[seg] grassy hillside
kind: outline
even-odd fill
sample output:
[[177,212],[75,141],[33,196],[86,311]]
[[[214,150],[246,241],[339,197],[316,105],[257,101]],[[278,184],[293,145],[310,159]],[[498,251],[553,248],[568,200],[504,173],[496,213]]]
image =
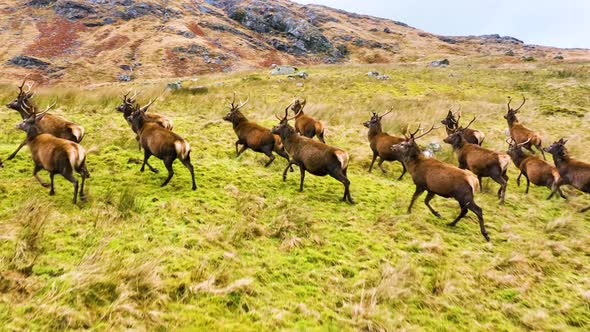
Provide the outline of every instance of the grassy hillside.
[[[505,206],[498,206],[495,182],[484,181],[485,191],[475,197],[482,208],[492,242],[486,244],[471,213],[453,229],[445,225],[460,212],[456,202],[435,197],[433,205],[443,214],[442,221],[431,215],[420,199],[410,216],[405,213],[414,187],[409,176],[398,182],[400,164],[387,164],[390,173],[367,172],[371,154],[362,122],[368,120],[370,111],[396,110],[384,120],[387,131],[400,134],[405,128],[440,121],[451,106],[462,104],[464,120],[477,115],[474,127],[487,133],[485,146],[505,151],[505,100],[525,93],[529,101],[521,113],[521,121],[544,134],[546,143],[565,135],[572,155],[590,161],[586,145],[589,140],[590,68],[586,65],[499,67],[459,63],[444,69],[389,65],[306,68],[311,77],[301,87],[291,80],[258,72],[202,77],[192,84],[209,86],[208,93],[168,92],[151,108],[175,120],[175,131],[192,144],[198,190],[191,192],[189,172],[176,161],[176,174],[167,187],[159,188],[166,174],[139,173],[140,166],[127,160],[142,157],[130,129],[116,108],[122,91],[137,87],[144,102],[161,92],[165,81],[96,87],[39,89],[38,103],[43,106],[56,99],[61,108],[57,112],[85,126],[88,133],[82,144],[91,151],[87,164],[92,176],[87,183],[89,202],[71,205],[72,185],[56,176],[56,196],[50,197],[31,175],[33,165],[26,149],[0,170],[0,325],[6,330],[36,329],[189,330],[199,327],[214,330],[441,330],[588,330],[590,326],[590,214],[577,214],[576,209],[590,204],[590,197],[567,188],[568,200],[545,201],[548,189],[532,187],[529,195],[515,185],[516,169],[512,164]],[[349,173],[356,206],[340,202],[342,187],[335,179],[307,176],[304,193],[298,192],[299,172],[289,173],[286,183],[280,180],[285,161],[278,157],[268,169],[263,167],[267,157],[249,151],[236,160],[232,127],[221,119],[227,112],[227,99],[234,90],[242,97],[252,96],[243,113],[269,127],[276,123],[273,114],[282,111],[295,95],[308,98],[308,113],[325,121],[327,142],[347,150],[352,157]],[[13,126],[20,121],[17,113],[5,108],[0,113],[0,156],[6,157],[24,137]],[[456,163],[449,146],[442,143],[443,128],[422,139],[421,143],[439,142],[444,145],[437,158]],[[4,104],[15,97],[13,85],[0,88],[0,101]],[[390,81],[379,81],[365,75],[371,69],[392,76]],[[163,164],[154,158],[152,164],[164,171]]]

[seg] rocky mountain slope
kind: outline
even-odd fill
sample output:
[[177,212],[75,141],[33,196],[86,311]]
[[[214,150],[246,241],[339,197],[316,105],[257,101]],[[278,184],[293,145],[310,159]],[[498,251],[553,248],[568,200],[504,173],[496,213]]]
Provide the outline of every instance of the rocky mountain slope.
[[182,77],[214,72],[223,72],[265,67],[275,64],[389,63],[427,61],[442,57],[465,56],[475,55],[497,57],[500,61],[517,62],[527,60],[573,61],[590,58],[590,50],[565,50],[527,45],[515,38],[495,35],[471,37],[450,37],[433,35],[399,22],[350,13],[317,5],[299,5],[286,0],[271,1],[257,0],[29,0],[4,0],[0,6],[0,71],[6,79],[26,73],[34,73],[37,80],[89,82],[123,80],[139,78]]

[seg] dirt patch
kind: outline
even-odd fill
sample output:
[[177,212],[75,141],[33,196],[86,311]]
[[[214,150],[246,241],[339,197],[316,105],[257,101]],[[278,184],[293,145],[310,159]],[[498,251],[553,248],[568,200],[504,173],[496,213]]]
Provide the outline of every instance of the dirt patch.
[[205,34],[201,27],[195,22],[191,22],[186,25],[187,29],[188,29],[197,36],[201,36],[201,37],[205,36]]
[[42,57],[55,57],[73,53],[72,50],[79,46],[79,33],[83,32],[87,29],[81,22],[71,22],[62,18],[56,18],[52,20],[40,22],[36,24],[39,34],[33,43],[26,48],[25,53],[27,55]]

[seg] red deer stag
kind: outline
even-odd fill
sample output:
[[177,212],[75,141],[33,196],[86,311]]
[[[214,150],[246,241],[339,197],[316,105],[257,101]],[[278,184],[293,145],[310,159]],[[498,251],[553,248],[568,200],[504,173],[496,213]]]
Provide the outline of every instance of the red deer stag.
[[342,200],[354,204],[349,188],[351,183],[347,177],[347,170],[349,162],[349,155],[344,151],[325,144],[297,134],[295,129],[287,123],[296,117],[288,118],[289,105],[285,110],[284,118],[277,116],[280,122],[277,126],[273,127],[272,132],[274,134],[280,135],[287,151],[291,157],[289,164],[283,173],[283,181],[286,181],[287,169],[293,164],[297,165],[300,169],[300,186],[299,190],[303,192],[303,185],[306,171],[317,176],[324,176],[329,175],[339,181],[344,185],[344,194]]
[[[230,112],[223,117],[224,120],[232,123],[234,131],[239,139],[235,143],[236,153],[238,157],[249,148],[257,152],[262,152],[271,159],[265,165],[266,168],[275,160],[275,156],[273,155],[273,151],[289,161],[289,157],[278,135],[273,135],[270,129],[266,128],[248,120],[240,110],[244,106],[249,102],[249,97],[245,102],[241,102],[237,106],[235,103],[235,92],[230,107]],[[238,145],[242,146],[238,152]],[[292,166],[290,171],[293,171]]]
[[[441,122],[446,128],[447,135],[451,135],[459,127],[459,123],[461,116],[460,110],[455,114],[450,110],[449,110],[446,118],[441,121]],[[476,144],[481,146],[485,138],[485,134],[481,131],[468,128],[466,128],[463,133],[465,140],[469,143]]]
[[540,135],[527,128],[520,123],[517,118],[516,115],[526,102],[526,99],[523,94],[523,99],[522,103],[519,107],[515,109],[511,108],[510,104],[512,100],[509,96],[507,107],[507,113],[503,116],[507,121],[511,138],[518,144],[528,142],[522,146],[534,154],[535,153],[532,149],[532,146],[535,146],[542,154],[544,159],[546,160],[545,154],[542,148],[542,139]]
[[173,130],[173,122],[167,117],[163,115],[156,113],[147,113],[148,108],[152,105],[155,100],[151,100],[147,105],[143,107],[139,107],[138,103],[136,106],[136,99],[137,93],[128,98],[129,92],[123,96],[123,103],[119,105],[116,109],[123,114],[126,121],[131,125],[128,118],[133,112],[139,109],[145,113],[145,117],[146,121],[155,123],[168,130]]
[[[37,130],[41,133],[45,133],[50,134],[56,137],[79,143],[81,142],[85,134],[85,129],[81,126],[67,120],[59,116],[48,113],[41,116],[37,125]],[[27,119],[37,112],[37,107],[31,100],[34,94],[31,90],[33,84],[28,84],[26,91],[23,88],[27,80],[26,76],[20,86],[18,86],[19,92],[16,98],[5,106],[20,113],[22,120]],[[19,146],[6,160],[10,160],[13,159],[23,146],[27,144],[25,139]]]
[[420,136],[415,136],[419,129],[414,132],[402,142],[391,147],[393,151],[402,155],[403,161],[411,175],[416,188],[408,208],[409,214],[415,201],[424,191],[428,192],[425,200],[425,204],[436,217],[440,218],[442,216],[430,206],[430,201],[437,195],[447,198],[453,198],[458,201],[461,208],[460,215],[448,225],[455,226],[466,214],[470,210],[477,215],[481,233],[488,242],[490,239],[485,227],[482,209],[474,202],[474,193],[479,187],[479,182],[475,175],[469,171],[460,169],[452,165],[445,163],[433,158],[428,158],[424,156],[415,141],[424,136],[433,130],[434,126],[429,130]]
[[[575,159],[569,156],[567,149],[564,145],[568,142],[562,138],[560,140],[555,142],[544,150],[553,156],[555,165],[558,170],[560,175],[560,179],[557,185],[558,188],[563,185],[570,185],[586,193],[590,193],[590,164]],[[590,210],[590,206],[582,209],[578,212],[585,212]],[[555,188],[552,194],[555,194],[556,190]]]
[[[498,191],[498,196],[500,199],[500,204],[504,203],[508,179],[507,172],[510,161],[510,156],[506,154],[493,151],[479,146],[480,145],[467,143],[463,135],[464,128],[459,127],[456,131],[443,140],[444,142],[451,145],[457,156],[458,162],[458,167],[462,169],[468,169],[477,175],[480,184],[483,177],[489,177],[502,186]],[[468,125],[467,128],[475,121],[475,117]]]
[[372,113],[371,119],[362,124],[369,129],[368,134],[368,139],[370,143],[370,147],[373,153],[373,157],[368,171],[371,172],[375,161],[378,156],[380,158],[378,165],[382,172],[386,174],[386,170],[382,166],[383,161],[399,161],[401,164],[403,169],[401,174],[397,180],[401,180],[406,172],[406,168],[402,161],[402,157],[391,150],[391,146],[400,143],[406,139],[402,137],[390,135],[382,130],[381,122],[382,118],[391,112],[391,110],[380,116],[376,113]]
[[[31,152],[32,158],[35,164],[33,174],[36,179],[45,187],[50,187],[50,195],[55,195],[54,184],[54,178],[55,174],[60,174],[74,185],[74,190],[73,203],[75,204],[77,200],[78,190],[78,181],[73,174],[73,170],[81,175],[82,179],[80,190],[80,199],[85,200],[85,196],[84,189],[85,179],[91,177],[86,167],[86,151],[82,146],[72,141],[56,137],[50,134],[42,132],[39,128],[44,116],[47,116],[47,111],[55,105],[54,103],[41,113],[32,113],[17,126],[18,129],[25,131],[27,135],[26,142]],[[37,173],[43,169],[47,170],[50,174],[51,184],[47,184],[40,179]]]
[[178,135],[169,130],[165,129],[156,123],[147,121],[145,112],[140,109],[132,113],[128,119],[139,134],[140,143],[144,150],[144,160],[140,171],[143,172],[146,164],[152,172],[158,173],[157,169],[153,167],[148,163],[148,159],[153,155],[162,160],[168,171],[168,176],[161,186],[165,187],[174,175],[173,162],[178,158],[182,163],[190,172],[192,180],[192,190],[196,190],[196,185],[193,166],[190,160],[190,155],[191,149],[189,143]]
[[529,192],[529,187],[531,182],[536,185],[548,187],[552,192],[548,198],[549,200],[557,191],[562,198],[566,198],[559,187],[557,187],[560,178],[559,171],[545,160],[543,160],[535,156],[525,154],[521,147],[527,143],[526,141],[522,143],[518,144],[510,138],[506,140],[509,145],[509,147],[507,152],[510,156],[514,163],[519,168],[520,173],[517,179],[517,185],[520,186],[520,179],[523,174],[527,182],[525,194]]
[[324,136],[324,130],[323,126],[320,121],[318,121],[308,115],[304,114],[303,109],[306,104],[305,98],[302,103],[297,99],[293,104],[291,109],[296,116],[295,119],[295,126],[296,132],[306,137],[312,138],[316,135],[321,142],[325,143]]

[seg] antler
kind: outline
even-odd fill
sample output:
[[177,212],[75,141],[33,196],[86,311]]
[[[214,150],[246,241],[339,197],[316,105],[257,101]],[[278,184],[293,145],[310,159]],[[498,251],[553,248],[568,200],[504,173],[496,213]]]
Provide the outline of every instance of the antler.
[[[245,102],[241,102],[239,106],[236,107],[236,109],[239,109],[246,105],[249,102],[250,96],[249,94],[248,97]],[[234,97],[235,99],[235,94]]]
[[39,117],[45,114],[46,113],[52,108],[56,105],[56,102],[54,102],[48,106],[45,110],[39,113],[33,113],[33,115],[37,116],[35,117]]
[[466,127],[462,128],[465,129],[469,128],[469,127],[476,119],[476,117],[474,117],[469,123]]
[[19,93],[19,94],[23,92],[23,88],[30,74],[28,74],[24,77],[23,81],[19,87],[18,85]]
[[414,139],[415,140],[425,136],[425,135],[429,134],[432,130],[437,129],[439,128],[437,126],[435,129],[435,124],[433,124],[431,128],[429,130],[417,137],[414,137],[414,136],[420,128],[419,126],[418,130],[413,134],[412,135],[412,136]]
[[151,99],[148,104],[140,108],[140,109],[142,112],[146,112],[149,107],[155,102],[157,98],[153,99]]
[[389,111],[378,117],[381,119],[382,118],[393,111],[393,106],[392,106]]
[[523,101],[521,105],[515,110],[513,111],[515,112],[519,111],[524,105],[526,103],[526,99],[524,95],[522,95],[523,99]]
[[235,105],[234,105],[236,97],[236,93],[234,90],[233,94],[233,98],[230,104],[230,105],[233,111],[234,108],[235,110]]

